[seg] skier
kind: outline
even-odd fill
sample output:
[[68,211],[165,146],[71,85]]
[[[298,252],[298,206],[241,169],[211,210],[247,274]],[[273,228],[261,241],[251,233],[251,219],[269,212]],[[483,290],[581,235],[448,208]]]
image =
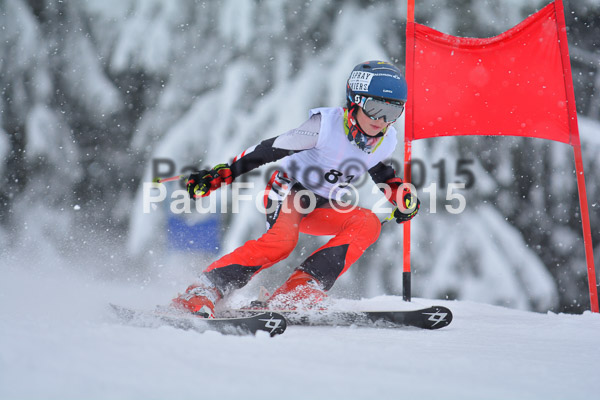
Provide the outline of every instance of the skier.
[[[246,285],[254,275],[288,257],[296,246],[300,232],[313,235],[333,235],[332,239],[309,256],[273,294],[268,301],[267,307],[292,309],[316,307],[336,281],[379,236],[381,223],[373,211],[359,207],[343,207],[335,200],[341,191],[368,171],[374,182],[386,184],[386,197],[396,206],[392,215],[399,224],[412,219],[419,210],[419,199],[402,185],[391,166],[384,164],[390,157],[397,143],[396,130],[390,125],[402,115],[407,97],[407,84],[399,69],[390,63],[379,61],[369,61],[357,65],[350,74],[346,87],[347,107],[319,108],[311,110],[309,119],[297,128],[253,146],[234,158],[231,164],[219,164],[212,169],[192,173],[187,180],[187,190],[192,199],[207,195],[224,184],[230,184],[239,176],[262,165],[284,158],[282,168],[273,174],[266,188],[265,202],[267,230],[258,240],[250,240],[240,247],[209,265],[201,274],[198,280],[172,301],[174,307],[208,318],[214,318],[215,304],[227,294]],[[352,160],[352,168],[343,169],[347,160]]]

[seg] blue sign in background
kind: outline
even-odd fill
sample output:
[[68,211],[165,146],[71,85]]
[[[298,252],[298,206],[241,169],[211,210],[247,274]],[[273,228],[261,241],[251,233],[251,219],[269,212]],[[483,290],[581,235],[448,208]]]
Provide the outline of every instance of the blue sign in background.
[[168,216],[167,227],[169,248],[173,250],[198,251],[216,253],[219,251],[221,238],[220,229],[221,225],[219,216],[210,216],[206,219],[199,221],[192,225],[187,222],[180,216],[172,216]]

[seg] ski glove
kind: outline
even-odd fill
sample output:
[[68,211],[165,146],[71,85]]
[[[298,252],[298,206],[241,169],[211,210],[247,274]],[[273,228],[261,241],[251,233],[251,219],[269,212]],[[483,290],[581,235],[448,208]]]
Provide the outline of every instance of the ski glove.
[[[403,183],[402,178],[394,177],[385,181],[386,187],[382,190],[390,202],[396,206],[396,207],[390,216],[385,220],[390,220],[395,218],[397,223],[402,223],[410,220],[417,214],[420,207],[420,201],[416,195],[417,194],[412,194],[408,186]],[[399,205],[397,200],[401,197],[398,196],[403,196]]]
[[397,207],[392,214],[398,224],[405,222],[410,220],[417,214],[420,207],[420,201],[417,196],[413,194],[409,191],[405,191],[403,198],[403,208]]
[[219,164],[209,171],[203,170],[192,173],[189,177],[186,184],[188,193],[192,199],[208,196],[213,191],[219,188],[223,183],[228,184],[232,183],[233,177],[229,164]]

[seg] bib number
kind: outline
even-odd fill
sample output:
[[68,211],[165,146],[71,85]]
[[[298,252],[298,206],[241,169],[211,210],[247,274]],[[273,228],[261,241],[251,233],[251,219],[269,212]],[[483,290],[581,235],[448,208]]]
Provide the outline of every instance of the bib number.
[[[324,179],[328,182],[332,184],[337,184],[344,175],[343,173],[337,170],[333,169],[332,169],[324,175]],[[355,175],[348,175],[346,176],[345,177],[345,181],[343,181],[339,186],[344,187],[350,184],[350,182],[354,179]]]

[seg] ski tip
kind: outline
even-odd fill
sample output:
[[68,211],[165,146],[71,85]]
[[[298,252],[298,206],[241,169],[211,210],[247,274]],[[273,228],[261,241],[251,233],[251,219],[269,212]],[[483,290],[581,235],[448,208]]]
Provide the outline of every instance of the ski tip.
[[424,323],[423,328],[430,329],[439,329],[443,327],[447,326],[451,323],[453,319],[453,315],[450,309],[446,307],[442,306],[432,306],[428,308],[421,311],[422,314],[427,317]]
[[255,315],[252,317],[261,323],[259,330],[267,331],[271,337],[284,333],[287,327],[287,321],[285,317],[281,314],[273,312],[267,312]]

